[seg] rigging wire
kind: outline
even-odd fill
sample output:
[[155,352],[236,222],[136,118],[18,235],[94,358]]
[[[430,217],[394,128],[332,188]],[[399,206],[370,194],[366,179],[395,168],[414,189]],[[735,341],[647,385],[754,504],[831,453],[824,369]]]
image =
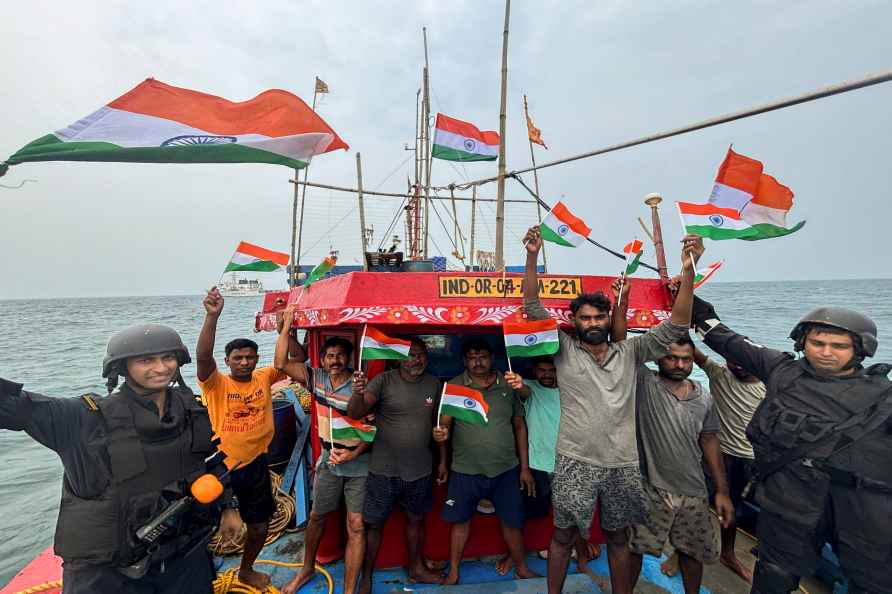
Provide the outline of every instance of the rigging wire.
[[386,239],[395,225],[397,220],[404,211],[404,207],[409,196],[407,196],[396,210],[392,219],[386,231],[382,234],[382,238],[377,247],[380,251]]
[[459,249],[446,226],[441,216],[435,203],[432,201],[431,205],[434,212],[445,232],[447,237],[452,245],[455,251],[454,253],[459,253]]

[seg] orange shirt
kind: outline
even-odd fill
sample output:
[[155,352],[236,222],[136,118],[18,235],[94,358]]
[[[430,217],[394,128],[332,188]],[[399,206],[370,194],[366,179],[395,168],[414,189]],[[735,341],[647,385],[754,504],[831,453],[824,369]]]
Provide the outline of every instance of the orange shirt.
[[221,449],[227,454],[226,465],[232,467],[238,460],[244,467],[260,455],[266,452],[274,434],[274,426],[272,409],[271,386],[286,376],[271,366],[254,370],[251,380],[247,382],[238,382],[231,377],[216,370],[203,382],[198,382],[208,409],[213,429],[216,435],[221,441]]

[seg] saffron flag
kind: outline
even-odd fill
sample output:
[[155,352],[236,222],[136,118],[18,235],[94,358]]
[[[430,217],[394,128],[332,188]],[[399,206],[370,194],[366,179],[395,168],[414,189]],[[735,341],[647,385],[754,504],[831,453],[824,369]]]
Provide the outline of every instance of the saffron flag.
[[694,289],[698,288],[707,282],[723,264],[723,261],[719,261],[711,264],[706,268],[695,274],[693,281],[693,287]]
[[550,241],[568,247],[576,247],[584,241],[592,231],[581,219],[571,213],[563,203],[559,201],[552,208],[540,225],[540,231],[543,240]]
[[444,160],[455,161],[491,161],[497,159],[500,141],[500,135],[494,131],[480,131],[475,125],[438,113],[436,120],[431,157]]
[[443,392],[441,398],[440,415],[445,415],[472,424],[484,425],[488,423],[487,415],[489,407],[481,392],[464,386],[452,384],[444,384]]
[[337,257],[333,255],[327,257],[308,274],[303,285],[305,289],[309,289],[311,284],[322,278],[332,270],[335,266],[337,261]]
[[244,271],[267,272],[275,271],[287,265],[289,261],[289,255],[286,253],[277,252],[270,250],[242,241],[239,244],[224,272],[240,272]]
[[640,264],[641,257],[643,253],[643,244],[640,240],[636,239],[624,246],[623,250],[626,255],[626,262],[625,275],[631,275],[636,272]]
[[517,323],[503,322],[503,329],[507,355],[511,357],[531,357],[554,354],[559,350],[559,340],[557,322],[553,319],[546,320],[526,321]]
[[355,420],[347,416],[342,414],[335,408],[329,407],[331,418],[331,436],[332,440],[340,440],[359,439],[366,442],[373,442],[376,434],[376,427],[367,424],[360,420]]
[[31,142],[8,159],[9,165],[32,161],[76,161],[186,163],[269,163],[298,168],[306,167],[312,156],[348,147],[332,128],[298,97],[283,90],[268,90],[245,102],[234,102],[212,95],[172,86],[150,78],[123,95],[72,125]]
[[547,147],[543,140],[541,136],[541,131],[534,125],[532,120],[528,114],[526,116],[528,131],[528,137],[530,142],[537,144],[541,146],[547,150]]
[[371,326],[366,326],[361,345],[361,359],[366,360],[391,359],[407,359],[411,343],[409,340],[391,337]]
[[320,94],[325,94],[329,93],[329,88],[327,84],[323,81],[320,78],[316,77],[315,82],[315,93]]
[[751,241],[783,236],[799,230],[806,223],[802,221],[787,229],[786,216],[793,205],[793,192],[773,177],[763,172],[763,164],[759,161],[737,153],[729,148],[724,160],[719,168],[708,203],[718,208],[735,210],[741,219],[750,226],[751,232],[738,238]]

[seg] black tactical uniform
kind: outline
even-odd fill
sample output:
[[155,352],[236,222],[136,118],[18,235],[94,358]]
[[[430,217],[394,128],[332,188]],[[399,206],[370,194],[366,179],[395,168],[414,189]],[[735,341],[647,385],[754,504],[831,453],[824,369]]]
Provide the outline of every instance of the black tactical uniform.
[[886,377],[892,366],[880,364],[863,369],[860,360],[876,351],[876,326],[864,316],[841,308],[823,308],[810,313],[791,333],[799,351],[810,324],[818,323],[848,330],[855,337],[856,352],[855,371],[851,375],[834,377],[818,375],[806,359],[757,345],[720,323],[711,305],[695,297],[693,323],[710,348],[740,365],[765,383],[767,392],[746,433],[753,445],[760,479],[755,498],[761,509],[758,525],[759,555],[752,592],[760,594],[786,593],[797,588],[800,576],[814,574],[821,546],[826,542],[832,543],[850,583],[849,592],[892,593],[892,382]]
[[[55,537],[55,551],[63,560],[63,593],[155,594],[180,592],[211,593],[215,573],[206,546],[220,519],[220,501],[209,505],[194,504],[164,531],[162,537],[149,547],[135,536],[137,531],[171,503],[188,495],[191,482],[209,470],[205,460],[215,451],[208,412],[185,387],[168,387],[164,411],[159,411],[154,402],[137,394],[127,383],[108,397],[51,398],[22,390],[23,385],[0,379],[0,428],[23,431],[58,454],[64,467],[62,496]],[[114,377],[123,368],[119,365],[131,356],[175,352],[181,365],[190,361],[188,353],[174,330],[161,326],[148,325],[129,328],[111,339],[103,375]],[[218,456],[210,458],[219,475],[223,469]]]

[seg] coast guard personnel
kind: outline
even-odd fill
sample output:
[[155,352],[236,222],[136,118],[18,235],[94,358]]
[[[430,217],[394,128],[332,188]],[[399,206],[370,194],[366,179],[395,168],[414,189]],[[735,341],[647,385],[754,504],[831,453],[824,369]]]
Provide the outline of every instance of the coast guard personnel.
[[[190,483],[208,470],[206,460],[215,450],[207,411],[181,382],[179,367],[190,362],[190,356],[179,335],[169,327],[146,323],[130,327],[110,337],[103,365],[103,377],[109,378],[110,391],[117,383],[118,375],[125,377],[125,384],[105,398],[92,394],[77,398],[53,398],[22,390],[22,385],[0,378],[0,428],[22,431],[58,454],[64,467],[62,496],[55,536],[55,553],[63,559],[63,594],[110,592],[144,594],[211,593],[215,572],[206,546],[221,518],[220,504],[230,500],[229,492],[210,505],[191,504],[151,546],[136,533],[174,502],[188,494]],[[224,533],[230,536],[239,525],[238,514],[230,510],[224,513]],[[222,473],[221,455],[213,457],[217,472]]]

